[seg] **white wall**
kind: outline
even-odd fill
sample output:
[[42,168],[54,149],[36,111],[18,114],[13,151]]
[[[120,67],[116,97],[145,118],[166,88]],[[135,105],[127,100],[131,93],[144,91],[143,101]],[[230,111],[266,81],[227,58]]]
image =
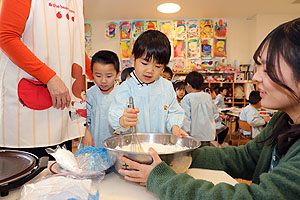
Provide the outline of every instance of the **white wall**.
[[[234,60],[237,60],[239,64],[245,64],[249,63],[252,58],[253,54],[255,50],[266,35],[273,29],[280,24],[286,21],[299,17],[299,15],[257,15],[251,19],[239,18],[227,18],[228,26],[227,47],[228,59],[228,63],[234,64]],[[94,21],[89,21],[92,25],[92,52],[94,53],[98,51],[98,50],[107,49],[111,50],[115,52],[119,55],[120,50],[119,45],[119,39],[117,36],[115,39],[111,40],[105,38],[105,28],[106,24],[110,20],[96,20]]]

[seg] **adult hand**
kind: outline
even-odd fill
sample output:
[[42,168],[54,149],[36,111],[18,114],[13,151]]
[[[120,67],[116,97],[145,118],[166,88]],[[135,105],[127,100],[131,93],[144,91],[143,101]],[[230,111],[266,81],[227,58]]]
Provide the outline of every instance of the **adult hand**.
[[88,129],[86,127],[85,135],[82,139],[82,143],[83,147],[89,146],[93,146],[94,148],[94,143],[93,138],[90,133]]
[[187,136],[189,135],[183,130],[177,126],[173,126],[172,129],[172,134],[180,138],[184,138],[182,137]]
[[56,75],[55,74],[47,83],[47,87],[51,96],[53,105],[53,107],[59,109],[63,110],[65,107],[69,107],[71,99],[70,96],[68,88],[67,88],[62,80]]
[[125,109],[121,118],[120,119],[120,126],[125,127],[129,127],[127,128],[134,126],[136,126],[137,120],[138,120],[137,115],[138,112],[139,114],[139,109],[137,108],[128,108],[126,109]]
[[149,152],[153,160],[152,164],[148,165],[149,164],[141,164],[137,162],[131,160],[125,157],[124,156],[120,157],[120,160],[127,164],[131,170],[124,169],[120,169],[119,172],[121,174],[125,176],[125,179],[130,181],[139,183],[141,185],[146,186],[146,183],[149,175],[153,168],[157,165],[162,162],[158,154],[154,149],[150,147],[149,150]]

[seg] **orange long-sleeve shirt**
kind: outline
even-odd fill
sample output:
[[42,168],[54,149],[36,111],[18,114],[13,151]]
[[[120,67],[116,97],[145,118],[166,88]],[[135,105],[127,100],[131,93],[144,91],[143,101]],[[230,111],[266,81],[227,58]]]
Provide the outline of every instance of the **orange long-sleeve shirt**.
[[[21,40],[22,34],[26,24],[27,19],[29,15],[31,6],[31,0],[3,0],[0,15],[0,47],[5,53],[14,63],[25,71],[39,80],[45,84],[56,74],[53,70],[35,56],[24,44]],[[89,79],[93,79],[90,66],[91,64],[89,59],[87,55],[85,55],[86,69],[86,73]]]

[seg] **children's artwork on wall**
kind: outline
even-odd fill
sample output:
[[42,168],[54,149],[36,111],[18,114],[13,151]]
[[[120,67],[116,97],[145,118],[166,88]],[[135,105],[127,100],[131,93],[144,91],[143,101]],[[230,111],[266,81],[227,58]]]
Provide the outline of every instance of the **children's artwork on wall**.
[[131,48],[131,41],[129,40],[123,40],[121,41],[120,42],[120,58],[123,59],[128,59],[130,58]]
[[120,34],[120,38],[121,40],[126,39],[130,39],[131,25],[130,21],[121,21],[119,26]]
[[91,23],[87,22],[84,23],[85,32],[85,36],[87,37],[91,37],[92,33],[92,27]]
[[188,59],[188,63],[187,64],[188,68],[192,71],[196,70],[197,71],[201,70],[201,60],[199,58],[195,58],[193,59]]
[[174,36],[173,37],[172,21],[163,21],[159,22],[159,30],[166,35],[169,39],[170,40],[172,40]]
[[182,57],[182,58],[186,56],[185,50],[186,52],[185,48],[186,44],[185,46],[185,40],[174,40],[174,58]]
[[220,19],[216,21],[215,24],[215,29],[214,27],[215,33],[215,37],[218,38],[226,38],[227,36],[227,22],[226,22],[222,19]]
[[215,70],[217,71],[222,70],[223,72],[226,68],[227,62],[227,58],[225,57],[216,57],[214,58],[214,62]]
[[199,21],[197,20],[191,20],[187,21],[187,37],[191,39],[193,38],[197,38],[198,40],[199,36]]
[[174,20],[173,22],[175,37],[174,35],[175,39],[186,39],[186,27],[185,20]]
[[125,69],[125,68],[132,67],[132,63],[131,63],[130,59],[121,59],[121,71]]
[[86,52],[89,58],[91,58],[92,54],[92,42],[91,38],[92,34],[92,27],[91,23],[86,22],[84,25],[85,29],[85,46]]
[[199,40],[200,39],[190,39],[188,40],[187,51],[187,56],[190,58],[199,58],[200,56]]
[[201,42],[201,57],[204,58],[210,58],[214,55],[212,55],[213,50],[212,52],[213,44],[213,39],[202,39]]
[[155,20],[149,20],[145,22],[145,31],[150,30],[158,30],[158,22]]
[[119,23],[113,22],[108,22],[106,25],[106,35],[105,33],[106,38],[110,39],[114,39],[116,35],[118,24]]
[[201,68],[205,70],[214,70],[214,66],[213,61],[212,59],[201,59]]
[[173,72],[182,72],[184,71],[185,63],[185,59],[174,59],[172,62],[172,68]]
[[213,20],[209,19],[202,19],[204,20],[200,20],[200,37],[203,38],[212,38],[213,36]]
[[132,22],[132,36],[133,40],[136,40],[144,31],[144,21],[142,20],[136,20]]
[[226,57],[226,39],[215,39],[214,54],[215,57]]

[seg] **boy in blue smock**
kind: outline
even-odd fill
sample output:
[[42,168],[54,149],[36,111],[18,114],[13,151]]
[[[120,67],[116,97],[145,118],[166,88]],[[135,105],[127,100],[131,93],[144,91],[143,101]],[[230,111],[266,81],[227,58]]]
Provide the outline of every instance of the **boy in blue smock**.
[[119,61],[118,57],[113,51],[103,50],[96,53],[92,58],[91,64],[91,68],[94,79],[95,85],[87,90],[87,107],[87,126],[86,130],[85,135],[82,140],[82,146],[93,146],[97,148],[102,147],[102,142],[113,134],[114,130],[108,123],[108,109],[113,98],[115,94],[114,85],[119,72]]
[[219,108],[224,108],[226,107],[225,102],[224,100],[226,95],[227,95],[227,89],[222,87],[221,86],[218,90],[218,94],[214,100],[215,105]]
[[245,107],[241,112],[239,118],[240,120],[245,121],[250,125],[252,130],[252,134],[248,131],[243,130],[243,133],[246,137],[253,138],[257,135],[263,130],[263,126],[270,120],[270,117],[268,116],[264,117],[260,116],[260,113],[258,109],[262,108],[261,107],[261,101],[260,92],[258,91],[252,91],[249,96],[249,100],[250,104]]
[[[181,128],[184,118],[184,112],[176,100],[176,95],[171,82],[159,76],[169,62],[171,52],[171,48],[169,40],[164,34],[159,31],[154,30],[150,30],[141,34],[136,41],[133,48],[131,59],[135,69],[131,74],[131,78],[122,83],[117,89],[116,94],[110,106],[108,116],[111,126],[117,131],[126,131],[132,126],[136,126],[136,132],[142,132],[163,133],[168,132],[178,136],[187,135]],[[128,108],[130,95],[134,98],[135,109]]]
[[186,84],[185,88],[188,94],[184,96],[181,102],[181,105],[185,112],[185,116],[183,129],[192,136],[198,138],[201,142],[201,146],[210,146],[210,141],[214,140],[216,135],[216,128],[214,112],[214,106],[212,99],[210,95],[202,91],[203,79],[202,75],[195,71],[188,73],[185,79]]

